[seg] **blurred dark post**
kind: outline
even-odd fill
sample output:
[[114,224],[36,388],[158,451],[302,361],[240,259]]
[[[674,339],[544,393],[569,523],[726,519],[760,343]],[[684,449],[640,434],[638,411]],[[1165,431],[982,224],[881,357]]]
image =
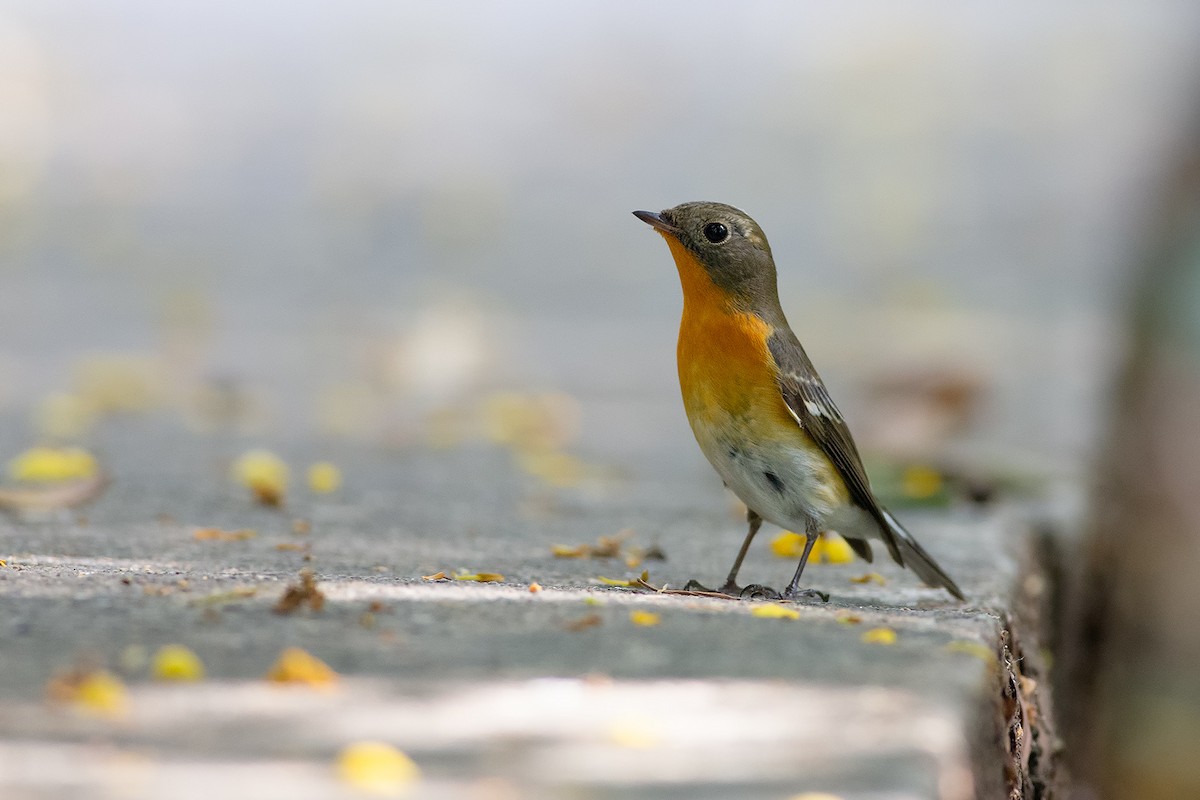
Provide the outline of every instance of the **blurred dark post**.
[[1067,754],[1084,795],[1125,800],[1200,798],[1200,137],[1200,128],[1193,128],[1190,149],[1168,174],[1161,209],[1148,242],[1152,248],[1138,274],[1129,352],[1114,397],[1110,426],[1099,469],[1090,525],[1070,585],[1059,686],[1067,736]]

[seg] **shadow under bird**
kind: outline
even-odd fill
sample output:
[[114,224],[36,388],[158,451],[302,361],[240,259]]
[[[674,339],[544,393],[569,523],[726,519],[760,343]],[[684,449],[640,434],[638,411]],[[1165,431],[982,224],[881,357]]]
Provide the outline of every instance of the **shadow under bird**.
[[[872,561],[871,540],[881,541],[895,562],[913,570],[927,585],[944,588],[961,601],[965,596],[952,579],[876,499],[848,427],[786,319],[778,298],[775,263],[764,232],[752,218],[732,206],[711,202],[689,202],[658,212],[632,212],[665,238],[678,269],[684,301],[677,351],[679,378],[687,417],[701,450],[729,488],[746,504],[749,529],[721,591],[728,595],[795,598],[822,594],[797,587],[819,533],[835,529],[862,559]],[[805,546],[792,580],[781,595],[762,585],[738,586],[736,579],[744,558],[763,521],[806,534]],[[705,589],[694,581],[689,586]]]

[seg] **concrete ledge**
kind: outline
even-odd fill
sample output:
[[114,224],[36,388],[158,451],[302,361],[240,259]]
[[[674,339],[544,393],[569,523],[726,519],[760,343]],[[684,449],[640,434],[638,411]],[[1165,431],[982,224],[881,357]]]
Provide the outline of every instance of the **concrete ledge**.
[[[615,484],[552,492],[512,470],[506,456],[484,448],[402,454],[348,449],[338,454],[348,486],[334,501],[295,496],[285,513],[254,507],[213,466],[238,445],[158,431],[159,452],[186,455],[143,462],[136,436],[105,451],[118,482],[81,522],[73,516],[0,523],[3,670],[0,674],[0,770],[9,785],[31,796],[326,797],[343,793],[330,764],[349,741],[380,737],[408,751],[425,773],[410,797],[784,798],[811,790],[857,799],[1033,796],[1032,786],[1052,780],[1055,745],[1041,677],[1039,610],[1048,593],[1026,511],[1003,505],[989,511],[906,514],[902,517],[970,595],[962,605],[889,564],[820,565],[810,570],[811,584],[833,594],[830,604],[798,606],[799,620],[758,618],[749,602],[638,593],[595,585],[596,576],[624,577],[632,571],[618,560],[555,560],[551,544],[585,542],[633,525],[637,542],[661,546],[669,560],[644,563],[656,585],[718,576],[742,535],[714,482],[679,466],[650,469]],[[88,657],[121,671],[131,688],[130,714],[114,723],[46,707],[40,696],[50,674]],[[334,692],[274,689],[260,679],[283,647],[303,646],[344,676]],[[127,662],[130,646],[151,650],[164,643],[184,643],[203,659],[209,678],[198,684],[159,685]],[[315,570],[327,599],[324,612],[279,616],[270,611],[286,583],[305,565]],[[764,543],[747,560],[746,579],[779,584],[792,566],[770,556]],[[504,573],[505,584],[426,583],[418,576],[461,568]],[[257,529],[258,536],[243,542],[199,542],[190,532],[208,525]],[[863,632],[883,626],[896,632],[894,644],[866,643]],[[653,628],[631,623],[634,608],[662,615]],[[311,541],[311,560],[275,545]],[[851,583],[869,568],[884,577],[885,585]],[[293,516],[313,522],[307,538],[291,533]],[[225,602],[212,599],[236,587],[256,592]]]

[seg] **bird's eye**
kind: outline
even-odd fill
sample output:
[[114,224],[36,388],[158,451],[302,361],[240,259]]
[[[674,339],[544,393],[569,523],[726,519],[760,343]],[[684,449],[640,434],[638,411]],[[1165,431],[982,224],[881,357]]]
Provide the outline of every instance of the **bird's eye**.
[[729,232],[727,227],[723,224],[719,222],[710,222],[704,226],[703,231],[704,236],[710,243],[719,244],[729,238]]

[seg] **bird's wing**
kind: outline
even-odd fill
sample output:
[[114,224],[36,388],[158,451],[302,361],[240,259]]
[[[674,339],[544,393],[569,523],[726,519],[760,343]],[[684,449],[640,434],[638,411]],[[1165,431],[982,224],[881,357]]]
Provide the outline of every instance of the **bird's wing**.
[[776,365],[780,389],[786,404],[799,425],[816,443],[833,464],[845,483],[854,503],[871,514],[878,522],[883,540],[894,561],[904,564],[893,528],[872,492],[862,461],[847,425],[800,343],[788,328],[776,329],[768,340],[768,347]]

